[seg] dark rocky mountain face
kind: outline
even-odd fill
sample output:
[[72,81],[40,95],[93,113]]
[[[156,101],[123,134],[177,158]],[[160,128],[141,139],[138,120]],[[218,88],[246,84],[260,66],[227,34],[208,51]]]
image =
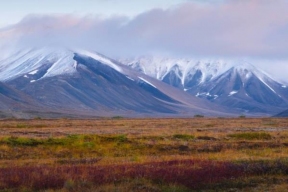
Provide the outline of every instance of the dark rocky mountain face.
[[165,75],[162,80],[164,82],[168,84],[178,88],[183,89],[183,86],[181,80],[182,74],[180,70],[178,65],[174,65],[170,71],[170,72]]
[[203,76],[203,74],[201,70],[195,70],[197,71],[193,74],[188,74],[184,83],[185,90],[186,89],[188,90],[193,88],[197,86],[201,83],[201,80]]

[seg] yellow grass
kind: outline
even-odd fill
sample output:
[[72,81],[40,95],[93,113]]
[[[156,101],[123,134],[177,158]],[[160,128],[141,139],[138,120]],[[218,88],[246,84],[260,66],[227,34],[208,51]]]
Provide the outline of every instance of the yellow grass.
[[[47,120],[40,119],[28,120],[19,120],[13,119],[0,121],[0,167],[45,165],[72,164],[81,160],[86,159],[84,162],[91,162],[95,165],[104,165],[139,164],[147,162],[158,162],[174,160],[182,160],[191,159],[225,161],[233,162],[267,160],[271,161],[288,159],[288,120],[284,118],[193,118],[175,119],[171,118],[163,119],[116,119],[102,118],[104,119],[83,120],[69,119]],[[288,187],[284,182],[279,182],[268,187],[261,183],[255,188],[247,188],[248,191],[263,189],[267,191],[280,191]],[[120,186],[122,191],[128,191],[134,187],[134,183],[127,186]],[[106,185],[100,188],[104,191],[114,190],[115,186]],[[148,188],[155,188],[152,183],[146,182]],[[266,137],[249,137],[256,134],[264,135]],[[54,142],[64,142],[61,144],[50,144],[50,139]],[[30,141],[36,141],[39,143],[30,146]],[[244,133],[244,136],[238,137],[238,135]],[[20,142],[24,142],[23,146]]]

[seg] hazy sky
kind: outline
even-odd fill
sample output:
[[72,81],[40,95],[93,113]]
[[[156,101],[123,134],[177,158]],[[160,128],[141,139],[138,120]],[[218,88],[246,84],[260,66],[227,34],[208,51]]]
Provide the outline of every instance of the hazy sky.
[[0,0],[0,27],[2,27],[19,22],[22,18],[29,14],[74,14],[80,16],[84,16],[89,14],[106,16],[115,15],[121,15],[134,16],[142,12],[155,8],[167,8],[179,4],[188,0]]
[[176,57],[198,57],[243,58],[249,60],[268,71],[283,77],[287,76],[288,66],[288,31],[288,0],[71,0],[67,1],[51,0],[0,0],[0,28],[0,47],[2,57],[7,49],[7,45],[24,46],[42,46],[51,45],[56,46],[79,47],[95,50],[112,57],[127,57],[148,54],[161,54]]

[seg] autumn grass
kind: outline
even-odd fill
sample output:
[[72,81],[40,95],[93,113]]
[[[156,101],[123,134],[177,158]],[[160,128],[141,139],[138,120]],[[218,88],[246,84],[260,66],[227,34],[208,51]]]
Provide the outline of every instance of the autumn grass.
[[[115,117],[110,119],[82,120],[69,119],[47,120],[43,119],[23,120],[0,120],[0,189],[4,190],[29,191],[41,190],[64,191],[113,191],[173,191],[210,190],[226,191],[234,188],[238,190],[248,190],[257,189],[261,191],[268,189],[264,182],[270,182],[274,191],[284,188],[287,177],[288,141],[288,119],[260,118],[231,118],[153,119],[128,119]],[[263,182],[263,177],[272,179]],[[59,178],[54,181],[52,177]],[[101,172],[106,173],[104,177]]]
[[175,134],[174,133],[173,138],[183,140],[189,141],[187,140],[193,140],[195,137],[193,135],[183,134]]
[[228,136],[236,139],[247,140],[271,140],[272,138],[272,137],[269,133],[261,132],[247,132],[245,133],[239,133],[229,134]]
[[13,187],[17,188],[21,187],[30,188],[36,190],[51,188],[57,189],[63,187],[67,181],[72,181],[76,183],[88,182],[94,185],[101,185],[111,183],[116,183],[114,184],[141,179],[145,179],[157,184],[168,183],[174,185],[180,185],[192,189],[198,189],[205,185],[216,183],[225,179],[235,178],[240,177],[243,173],[242,167],[226,162],[217,162],[193,160],[187,160],[183,161],[175,160],[174,161],[158,162],[152,162],[140,164],[131,164],[102,166],[89,166],[85,165],[69,166],[52,166],[24,167],[2,168],[0,170],[0,181],[2,184],[0,188],[4,189]]
[[178,189],[197,190],[207,190],[211,189],[224,190],[231,188],[245,188],[258,186],[262,177],[278,177],[279,180],[283,179],[288,173],[288,165],[286,161],[257,161],[251,162],[246,161],[233,163],[227,162],[200,160],[175,160],[173,161],[151,162],[136,164],[108,165],[102,166],[81,165],[33,166],[0,168],[0,189],[29,189],[34,191],[46,189],[59,189],[80,190],[84,188],[94,188],[111,184],[115,186],[129,184],[140,180],[145,181],[144,187],[150,184],[156,187],[155,191],[160,191],[159,189],[163,189],[168,186],[173,186]]

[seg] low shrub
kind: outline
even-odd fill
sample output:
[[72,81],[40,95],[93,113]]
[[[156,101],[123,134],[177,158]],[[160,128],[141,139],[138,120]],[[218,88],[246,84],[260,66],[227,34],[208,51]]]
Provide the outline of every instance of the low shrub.
[[103,141],[108,141],[121,143],[123,142],[127,142],[128,140],[127,136],[123,134],[122,135],[108,136],[102,136],[101,139]]
[[223,180],[240,177],[244,171],[240,165],[236,165],[228,162],[219,162],[195,160],[173,160],[175,161],[153,162],[138,164],[106,165],[107,166],[77,165],[69,166],[65,165],[49,166],[33,166],[0,168],[0,190],[4,189],[15,188],[13,189],[28,188],[34,190],[55,189],[59,189],[64,187],[69,190],[73,188],[77,183],[85,181],[91,183],[97,186],[108,184],[116,184],[124,181],[144,179],[160,184],[182,185],[191,189],[198,189],[208,184],[216,183]]
[[229,134],[228,136],[236,139],[251,140],[268,140],[272,139],[272,137],[269,133],[261,132],[247,132],[245,133],[241,133]]
[[193,116],[196,118],[203,118],[205,116],[203,115],[197,114]]
[[213,137],[207,136],[198,136],[197,139],[202,140],[211,140],[216,141],[217,139]]
[[17,123],[16,128],[28,128],[28,125],[24,124],[18,124]]
[[174,134],[173,137],[175,139],[188,140],[192,140],[196,137],[195,136],[186,134]]
[[112,119],[123,119],[125,117],[119,116],[113,116]]
[[42,142],[44,141],[38,140],[40,139],[28,138],[12,137],[10,137],[5,139],[2,141],[8,145],[17,146],[37,146],[44,143]]

